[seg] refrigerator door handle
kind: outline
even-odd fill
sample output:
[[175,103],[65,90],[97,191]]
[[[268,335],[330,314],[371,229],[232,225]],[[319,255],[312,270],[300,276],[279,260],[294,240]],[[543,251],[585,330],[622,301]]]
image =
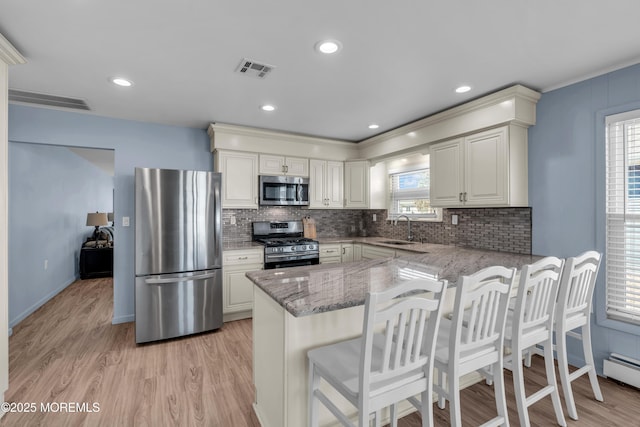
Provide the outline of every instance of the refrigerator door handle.
[[199,275],[181,277],[179,278],[149,278],[145,279],[145,284],[158,284],[177,283],[189,281],[199,280],[211,278],[215,276],[217,272],[210,272],[212,273],[207,273]]

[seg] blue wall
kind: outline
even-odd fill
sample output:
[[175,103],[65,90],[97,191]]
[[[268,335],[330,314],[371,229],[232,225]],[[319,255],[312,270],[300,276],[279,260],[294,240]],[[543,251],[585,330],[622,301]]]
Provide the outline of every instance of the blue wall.
[[[537,124],[529,129],[529,195],[532,208],[532,253],[565,257],[575,255],[590,249],[605,253],[605,133],[604,118],[608,115],[640,108],[640,65],[636,65],[543,94],[537,106]],[[602,371],[602,360],[612,351],[640,359],[640,327],[630,325],[605,319],[605,258],[602,262],[595,293],[594,306],[596,315],[592,322],[593,346],[598,372]],[[577,364],[583,363],[582,354],[575,342],[570,349],[570,358]]]
[[[110,149],[115,149],[115,198],[114,203],[116,243],[114,249],[114,323],[134,321],[134,167],[150,167],[212,171],[214,166],[209,148],[209,139],[204,129],[194,129],[106,118],[87,114],[9,104],[9,141]],[[131,227],[122,227],[122,219],[125,215],[131,219]]]
[[[11,142],[9,146],[9,252],[9,325],[14,326],[59,292],[78,278],[79,268],[78,261],[81,244],[93,231],[93,227],[86,227],[86,212],[111,212],[113,205],[113,177],[64,147]],[[48,260],[48,269],[44,268],[44,260]]]

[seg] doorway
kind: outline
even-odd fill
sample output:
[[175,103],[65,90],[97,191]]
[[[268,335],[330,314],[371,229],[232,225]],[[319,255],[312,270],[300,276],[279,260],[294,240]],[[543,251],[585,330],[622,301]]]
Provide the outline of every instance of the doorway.
[[9,247],[9,326],[12,328],[61,291],[78,279],[80,250],[84,241],[93,234],[94,227],[87,225],[87,214],[95,211],[113,213],[114,171],[114,150],[70,147],[64,146],[18,142],[9,142]]

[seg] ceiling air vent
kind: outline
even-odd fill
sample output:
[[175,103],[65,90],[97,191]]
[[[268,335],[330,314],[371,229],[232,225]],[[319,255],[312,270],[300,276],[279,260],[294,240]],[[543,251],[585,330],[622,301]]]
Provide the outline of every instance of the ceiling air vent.
[[258,78],[263,79],[276,67],[266,64],[262,64],[255,61],[249,59],[243,58],[237,67],[235,71],[241,74]]
[[34,104],[53,107],[57,107],[82,110],[91,110],[84,100],[64,97],[17,90],[9,89],[8,92],[10,102],[16,102]]

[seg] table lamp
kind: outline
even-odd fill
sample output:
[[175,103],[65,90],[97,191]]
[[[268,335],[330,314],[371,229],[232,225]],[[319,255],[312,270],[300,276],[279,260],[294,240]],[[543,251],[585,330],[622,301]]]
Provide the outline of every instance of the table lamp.
[[108,225],[107,213],[94,212],[96,213],[88,213],[87,216],[86,225],[95,227],[93,238],[97,242],[98,239],[99,227],[102,226]]

